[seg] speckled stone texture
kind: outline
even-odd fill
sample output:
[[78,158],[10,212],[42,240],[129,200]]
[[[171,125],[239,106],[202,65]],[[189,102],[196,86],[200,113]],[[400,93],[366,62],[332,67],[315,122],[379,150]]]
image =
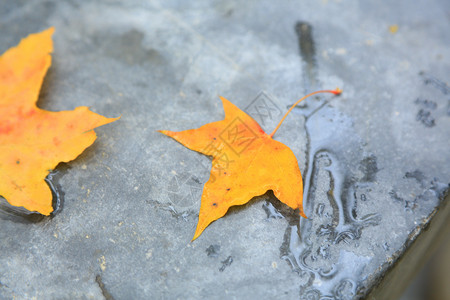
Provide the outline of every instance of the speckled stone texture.
[[[59,166],[49,180],[61,203],[53,217],[43,218],[9,208],[4,202],[0,211],[0,298],[31,299],[358,299],[368,294],[386,274],[445,205],[450,181],[450,88],[447,83],[450,73],[450,2],[445,0],[393,1],[137,1],[6,1],[0,1],[0,53],[17,44],[26,35],[55,26],[53,62],[43,86],[38,106],[51,111],[67,110],[84,105],[107,117],[123,116],[119,121],[97,129],[98,140],[76,160]],[[339,86],[345,91],[341,97],[326,95],[312,98],[295,108],[275,136],[295,152],[304,178],[307,221],[300,218],[268,192],[242,207],[232,208],[226,216],[210,225],[196,241],[190,242],[196,226],[203,184],[209,179],[210,159],[186,148],[156,131],[160,129],[185,130],[224,118],[218,94],[224,96],[256,119],[269,133],[290,105],[307,92]]]

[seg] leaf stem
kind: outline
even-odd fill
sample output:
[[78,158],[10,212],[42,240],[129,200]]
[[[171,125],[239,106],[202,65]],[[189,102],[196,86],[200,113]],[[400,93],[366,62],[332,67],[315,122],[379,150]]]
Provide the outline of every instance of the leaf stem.
[[269,136],[272,137],[274,137],[273,136],[279,128],[287,116],[293,109],[296,105],[297,105],[303,100],[309,97],[319,93],[331,93],[335,95],[340,95],[342,92],[342,90],[338,88],[334,89],[336,90],[321,90],[313,92],[301,98],[295,103],[294,103],[286,113],[278,124],[277,126]]

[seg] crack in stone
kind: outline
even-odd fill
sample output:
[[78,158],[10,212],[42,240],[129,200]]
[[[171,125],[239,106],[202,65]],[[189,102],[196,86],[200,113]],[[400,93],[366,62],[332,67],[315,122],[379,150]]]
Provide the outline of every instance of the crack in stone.
[[114,298],[109,292],[106,288],[102,280],[102,278],[100,274],[98,274],[95,279],[95,280],[99,287],[105,299],[106,300],[114,300]]

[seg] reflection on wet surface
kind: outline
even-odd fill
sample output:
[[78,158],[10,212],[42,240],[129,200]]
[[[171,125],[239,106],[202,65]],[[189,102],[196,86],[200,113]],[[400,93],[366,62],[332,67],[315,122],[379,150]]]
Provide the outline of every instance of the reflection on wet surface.
[[[371,185],[376,178],[378,170],[375,156],[364,151],[364,143],[354,130],[352,120],[322,100],[318,100],[304,109],[297,109],[305,114],[308,143],[307,166],[304,178],[304,206],[308,219],[301,218],[298,223],[288,227],[285,234],[284,242],[280,249],[282,258],[288,261],[306,282],[302,287],[302,297],[328,299],[352,297],[356,294],[359,282],[363,279],[360,275],[366,264],[370,261],[371,257],[361,257],[352,252],[342,250],[338,251],[337,244],[360,239],[364,228],[378,225],[381,219],[380,214],[372,213],[361,216],[356,215],[359,201],[370,201]],[[339,251],[333,256],[329,253]]]
[[36,223],[47,220],[52,217],[59,213],[62,209],[64,198],[64,193],[61,188],[58,182],[59,178],[63,175],[67,168],[63,163],[58,168],[49,173],[45,180],[52,192],[53,199],[52,200],[53,211],[50,216],[45,216],[39,213],[31,212],[26,209],[22,207],[16,207],[9,204],[4,198],[0,196],[0,218],[2,219],[20,223]]

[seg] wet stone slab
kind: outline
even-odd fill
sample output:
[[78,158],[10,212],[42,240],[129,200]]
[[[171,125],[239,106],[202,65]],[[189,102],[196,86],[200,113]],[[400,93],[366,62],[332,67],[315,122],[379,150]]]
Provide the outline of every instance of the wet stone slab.
[[[195,1],[30,1],[0,1],[0,52],[16,45],[22,37],[55,25],[53,63],[43,85],[38,106],[53,111],[68,110],[81,105],[90,106],[95,112],[111,117],[122,115],[121,120],[98,129],[98,140],[76,160],[59,166],[47,180],[55,192],[56,213],[51,217],[28,215],[1,202],[0,298],[71,299],[75,298],[116,299],[359,299],[375,288],[413,242],[444,208],[450,181],[450,147],[449,26],[447,1],[297,1]],[[294,109],[275,137],[294,151],[304,178],[306,219],[301,219],[269,192],[240,207],[232,208],[225,217],[211,224],[195,242],[190,242],[195,230],[203,185],[209,178],[211,160],[158,133],[156,129],[185,130],[224,118],[218,95],[222,95],[256,119],[266,131],[271,132],[290,105],[307,92],[338,86],[344,90],[342,97],[322,96],[309,99]]]

